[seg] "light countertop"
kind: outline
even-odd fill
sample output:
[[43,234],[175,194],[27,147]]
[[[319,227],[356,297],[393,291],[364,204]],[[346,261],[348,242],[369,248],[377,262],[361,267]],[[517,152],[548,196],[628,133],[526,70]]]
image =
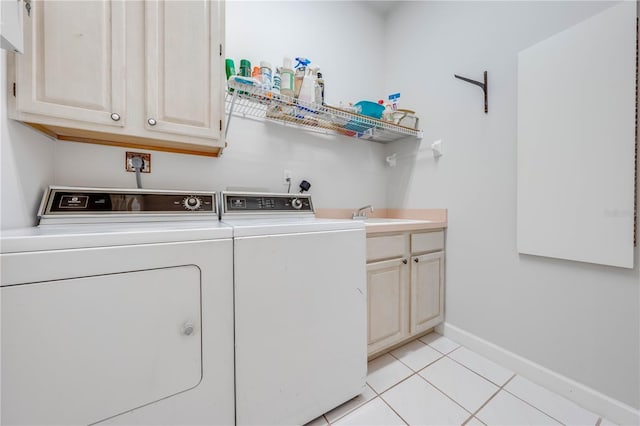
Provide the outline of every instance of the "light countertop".
[[[447,209],[377,209],[372,213],[368,212],[368,219],[364,220],[367,234],[381,233],[386,232],[397,232],[438,229],[447,228]],[[323,218],[350,218],[355,209],[316,209],[316,216]]]

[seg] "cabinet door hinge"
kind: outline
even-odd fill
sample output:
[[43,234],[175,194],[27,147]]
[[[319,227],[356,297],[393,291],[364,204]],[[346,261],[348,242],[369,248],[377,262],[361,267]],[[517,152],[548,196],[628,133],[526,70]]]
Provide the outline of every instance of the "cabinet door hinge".
[[220,44],[219,47],[219,55],[222,56],[222,44]]
[[222,130],[222,120],[220,120],[219,123],[219,128],[221,132]]
[[14,82],[12,87],[13,91],[13,96],[16,97],[16,83]]

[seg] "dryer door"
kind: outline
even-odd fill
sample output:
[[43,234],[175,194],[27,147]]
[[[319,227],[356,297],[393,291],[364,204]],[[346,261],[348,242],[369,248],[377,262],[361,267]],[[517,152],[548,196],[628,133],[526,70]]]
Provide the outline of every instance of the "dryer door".
[[7,286],[1,288],[2,318],[2,424],[90,424],[194,387],[200,382],[202,374],[200,319],[200,268],[189,265]]

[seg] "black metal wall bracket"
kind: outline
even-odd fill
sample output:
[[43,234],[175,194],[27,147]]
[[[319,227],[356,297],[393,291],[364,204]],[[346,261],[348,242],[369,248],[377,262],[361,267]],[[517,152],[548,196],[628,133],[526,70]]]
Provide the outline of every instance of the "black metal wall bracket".
[[488,114],[488,92],[487,75],[487,71],[484,71],[484,83],[483,83],[463,77],[462,77],[458,75],[454,75],[454,77],[475,85],[479,86],[483,91],[484,93],[484,112]]

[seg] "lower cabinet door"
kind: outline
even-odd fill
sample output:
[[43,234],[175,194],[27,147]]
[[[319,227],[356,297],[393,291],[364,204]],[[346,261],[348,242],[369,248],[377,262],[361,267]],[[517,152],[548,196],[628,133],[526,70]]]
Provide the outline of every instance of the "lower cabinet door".
[[371,354],[396,343],[407,337],[409,332],[408,316],[409,306],[408,290],[409,283],[407,259],[395,259],[367,264],[368,330],[368,353]]
[[411,257],[411,334],[422,332],[442,322],[444,309],[443,285],[444,281],[444,252],[434,253]]

